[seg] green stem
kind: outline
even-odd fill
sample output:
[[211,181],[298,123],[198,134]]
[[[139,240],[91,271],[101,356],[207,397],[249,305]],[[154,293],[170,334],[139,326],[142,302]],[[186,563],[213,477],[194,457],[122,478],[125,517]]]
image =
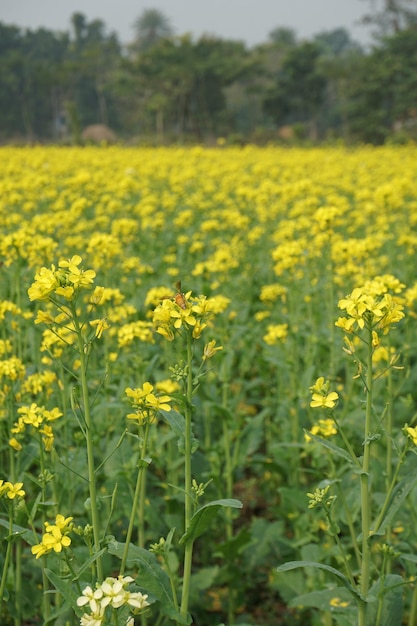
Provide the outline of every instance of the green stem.
[[362,552],[361,575],[360,588],[362,599],[359,604],[359,617],[358,626],[367,626],[367,597],[369,588],[370,566],[370,561],[371,557],[369,543],[371,509],[370,481],[369,480],[370,460],[372,408],[373,394],[372,341],[372,327],[369,321],[366,327],[368,333],[367,344],[366,397],[366,406],[364,436],[364,449],[361,476],[361,489],[362,539]]
[[338,488],[338,494],[343,506],[346,522],[348,526],[352,544],[356,559],[357,567],[360,568],[361,560],[361,556],[360,549],[358,545],[357,536],[352,518],[351,512],[346,500],[343,488],[339,483]]
[[[79,324],[74,305],[73,316],[78,342],[78,347],[80,362],[80,373],[86,436],[88,475],[89,489],[91,512],[91,519],[93,528],[94,550],[95,554],[98,555],[100,548],[100,529],[97,502],[94,455],[93,430],[90,409],[89,394],[87,380],[87,366],[84,340],[81,328]],[[96,563],[97,567],[97,577],[99,583],[103,580],[103,570],[101,556],[97,556]],[[95,572],[93,568],[93,577]]]
[[329,527],[330,527],[340,554],[343,562],[348,579],[352,586],[355,587],[355,583],[351,568],[348,560],[345,553],[342,542],[340,540],[338,532],[339,532],[336,523],[335,525],[331,516],[330,511],[327,511],[326,514],[329,523]]
[[146,490],[146,472],[142,470],[141,477],[141,482],[139,494],[139,500],[138,523],[138,546],[144,549],[145,543],[145,512]]
[[8,569],[11,555],[12,545],[11,541],[13,530],[13,507],[11,502],[9,508],[9,529],[6,553],[4,561],[3,570],[0,586],[0,603],[3,603],[3,599],[5,588],[7,576]]
[[[187,369],[186,392],[185,417],[185,457],[184,461],[185,467],[184,487],[185,497],[185,532],[188,529],[192,515],[192,500],[191,487],[192,483],[191,462],[192,450],[191,445],[192,423],[192,398],[193,384],[192,361],[192,339],[191,332],[187,331]],[[182,617],[186,618],[188,611],[188,607],[190,588],[193,545],[193,540],[188,540],[185,545],[184,563],[183,572],[183,582],[180,613]]]
[[383,521],[386,513],[389,507],[393,491],[396,485],[399,473],[404,459],[409,447],[410,446],[406,445],[403,450],[399,459],[394,473],[391,479],[391,482],[387,490],[384,502],[379,515],[372,530],[373,535],[378,532]]
[[[138,465],[138,470],[135,490],[126,538],[124,551],[121,564],[120,573],[122,576],[125,570],[128,554],[129,546],[131,542],[135,520],[137,514],[140,495],[143,491],[144,472],[146,465],[145,457],[148,441],[150,426],[150,419],[146,420],[145,430],[141,447],[140,459]],[[143,532],[140,527],[144,520],[139,511],[139,539],[143,541]]]
[[[39,453],[39,457],[41,484],[41,490],[42,516],[42,528],[44,528],[46,519],[45,508],[44,504],[47,502],[46,491],[46,478],[44,458],[42,443],[42,438],[40,433],[38,433]],[[49,591],[49,581],[46,575],[45,570],[47,562],[46,556],[42,556],[42,579],[44,596],[43,597],[43,616],[45,621],[48,621],[51,613],[51,603]]]
[[21,612],[22,603],[22,544],[19,538],[16,545],[15,566],[15,617],[14,621],[16,626],[21,626],[21,619],[22,611]]
[[408,626],[416,626],[417,624],[417,585],[415,585],[413,592],[411,606],[409,617],[409,619]]
[[378,595],[378,600],[376,616],[375,622],[375,626],[380,626],[381,624],[383,607],[384,589],[386,573],[389,560],[386,553],[384,553],[383,563],[382,565],[380,577],[380,589]]
[[[233,494],[233,465],[230,451],[231,447],[230,439],[229,424],[226,416],[222,419],[223,433],[223,438],[225,461],[226,485],[226,498],[232,498]],[[233,624],[235,620],[234,618],[235,610],[234,591],[233,589],[229,589],[227,604],[228,623]],[[226,520],[226,536],[227,540],[231,540],[233,536],[233,520],[231,507],[226,507],[225,514]],[[229,385],[226,381],[223,383],[222,394],[222,405],[226,410],[228,403],[228,393]]]

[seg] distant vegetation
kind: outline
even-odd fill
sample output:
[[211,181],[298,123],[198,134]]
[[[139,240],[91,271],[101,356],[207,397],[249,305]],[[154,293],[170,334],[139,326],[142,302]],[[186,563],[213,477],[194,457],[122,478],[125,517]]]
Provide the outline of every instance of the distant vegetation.
[[227,143],[308,142],[339,140],[379,144],[388,141],[403,142],[417,137],[417,83],[414,76],[417,63],[417,11],[409,9],[410,1],[385,2],[383,8],[364,18],[375,25],[375,40],[370,50],[365,50],[342,28],[316,35],[312,40],[299,40],[291,29],[278,27],[271,31],[268,42],[250,49],[242,42],[204,36],[196,40],[188,34],[175,36],[168,18],[158,10],[147,10],[134,22],[135,35],[130,45],[124,46],[100,19],[90,21],[81,13],[73,14],[69,32],[53,32],[43,28],[33,31],[0,23],[0,141],[82,143],[85,127],[99,124],[111,129],[119,140],[137,143],[213,142],[222,137]]

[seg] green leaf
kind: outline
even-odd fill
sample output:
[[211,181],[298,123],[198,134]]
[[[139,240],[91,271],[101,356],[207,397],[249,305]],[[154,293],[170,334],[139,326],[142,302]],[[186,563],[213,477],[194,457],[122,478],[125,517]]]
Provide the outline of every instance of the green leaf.
[[[7,541],[9,539],[13,540],[19,537],[23,539],[27,543],[32,546],[36,543],[33,531],[29,529],[20,526],[16,524],[13,524],[12,529],[12,533],[11,537],[6,537]],[[9,521],[0,518],[0,525],[9,530]]]
[[94,554],[86,560],[85,561],[84,560],[82,565],[78,571],[76,576],[71,580],[75,581],[78,580],[84,572],[85,571],[90,568],[93,563],[107,552],[107,548],[102,548],[101,550]]
[[213,501],[201,507],[191,518],[190,524],[187,530],[181,538],[179,543],[184,543],[188,541],[193,541],[207,530],[218,511],[221,507],[242,508],[243,506],[239,500],[233,499],[223,499],[219,500]]
[[347,577],[343,573],[336,569],[328,565],[312,561],[292,561],[284,564],[278,567],[277,571],[281,572],[288,571],[298,568],[305,567],[310,567],[320,569],[328,572],[337,577],[347,590],[353,595],[355,599],[360,599],[360,595],[357,590],[353,587]]
[[325,589],[299,595],[289,601],[289,606],[294,607],[302,606],[307,608],[312,607],[320,609],[322,611],[330,610],[330,601],[335,598],[337,598],[342,601],[350,603],[350,606],[344,608],[344,610],[350,610],[354,609],[356,612],[356,604],[352,605],[351,602],[352,599],[345,587],[336,587],[329,589]]
[[251,543],[252,536],[248,529],[242,527],[235,535],[218,546],[216,550],[216,554],[218,553],[222,555],[229,563],[233,563],[237,558],[240,553]]
[[58,576],[55,572],[45,567],[45,573],[48,578],[55,588],[61,595],[70,607],[72,607],[76,613],[79,618],[84,612],[82,608],[77,606],[76,602],[78,597],[77,593],[75,592],[74,587],[70,585],[67,579],[63,579]]
[[264,410],[255,417],[250,419],[239,436],[239,443],[237,465],[241,465],[245,463],[245,460],[256,452],[259,448],[265,436],[264,431],[264,421],[268,411]]
[[[379,599],[382,596],[383,607],[381,612],[382,618],[379,626],[401,626],[403,614],[403,590],[405,582],[401,576],[397,575],[388,575],[383,580],[379,580],[373,585],[369,591],[369,595]],[[375,623],[378,606],[378,602],[369,603],[369,612],[368,621],[370,624]]]
[[396,486],[393,491],[388,507],[381,523],[375,535],[381,535],[385,533],[386,528],[391,522],[413,487],[414,487],[417,479],[417,468],[406,475]]
[[310,438],[317,443],[328,449],[337,456],[341,457],[347,461],[351,464],[355,464],[355,461],[349,453],[344,449],[334,444],[330,441],[313,434],[305,429],[305,432],[308,436]]
[[[180,453],[184,454],[185,450],[185,418],[181,414],[174,410],[168,411],[161,410],[160,412],[163,417],[171,427],[175,433],[178,437],[178,447]],[[199,444],[197,439],[192,435],[191,448],[191,452],[194,453],[198,448]]]
[[[155,555],[144,549],[131,544],[130,543],[128,552],[127,563],[134,564],[139,567],[139,572],[135,580],[138,585],[160,602],[160,606],[162,613],[174,621],[185,626],[191,623],[191,618],[184,619],[176,609],[172,596],[169,578],[167,574],[161,567]],[[123,558],[125,544],[113,540],[108,543],[108,552],[121,559]]]

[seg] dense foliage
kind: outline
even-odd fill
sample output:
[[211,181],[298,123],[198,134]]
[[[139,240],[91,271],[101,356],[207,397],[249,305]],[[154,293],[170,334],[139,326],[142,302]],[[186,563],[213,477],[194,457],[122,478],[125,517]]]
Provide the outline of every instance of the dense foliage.
[[233,142],[309,139],[313,141],[340,137],[347,141],[382,143],[389,138],[402,141],[415,136],[415,76],[417,37],[412,10],[407,20],[402,12],[398,28],[387,28],[387,20],[391,15],[388,9],[383,15],[384,28],[370,50],[364,51],[343,28],[318,34],[312,41],[298,41],[291,29],[275,28],[265,44],[249,49],[241,42],[205,36],[197,40],[188,35],[174,36],[166,18],[156,10],[148,10],[136,21],[136,36],[129,46],[121,45],[115,33],[109,33],[101,19],[88,21],[82,13],[74,13],[70,31],[58,33],[42,29],[31,31],[0,23],[0,140],[80,141],[83,128],[93,124],[107,125],[123,140],[146,142],[211,141],[219,136]]
[[266,625],[415,626],[416,588],[416,353],[417,287],[414,262],[417,239],[417,164],[414,147],[298,148],[239,148],[5,147],[0,149],[0,264],[0,458],[0,568],[1,624],[133,625],[132,612],[147,611],[138,618],[142,624]]

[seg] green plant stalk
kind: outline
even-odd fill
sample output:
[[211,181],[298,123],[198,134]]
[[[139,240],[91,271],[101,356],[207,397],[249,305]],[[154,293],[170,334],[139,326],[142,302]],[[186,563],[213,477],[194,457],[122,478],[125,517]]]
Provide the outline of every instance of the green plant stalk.
[[6,553],[3,566],[3,571],[0,584],[0,603],[3,603],[3,599],[6,583],[8,569],[10,561],[11,552],[12,548],[11,539],[13,531],[13,507],[10,501],[9,508],[9,529],[7,545]]
[[402,452],[398,461],[397,466],[393,475],[391,479],[391,482],[387,490],[384,502],[379,515],[372,530],[374,534],[378,532],[383,521],[385,515],[389,507],[390,502],[392,494],[396,485],[401,466],[409,448],[408,441]]
[[[89,396],[87,380],[87,365],[85,351],[85,346],[82,331],[78,321],[74,304],[72,309],[74,324],[77,336],[80,362],[80,374],[84,414],[86,437],[89,489],[91,512],[91,519],[93,528],[94,552],[98,554],[100,547],[100,531],[97,501],[95,474],[94,452],[93,441],[93,431],[90,410]],[[103,569],[101,556],[98,556],[96,562],[98,583],[103,580]],[[95,565],[92,565],[94,576]]]
[[[135,489],[130,516],[128,529],[127,531],[124,550],[120,570],[120,574],[123,575],[125,570],[128,554],[129,546],[131,542],[135,520],[138,510],[140,496],[143,490],[144,482],[145,457],[148,441],[150,426],[150,421],[148,418],[146,421],[144,434],[141,447],[141,451]],[[141,537],[143,542],[143,537],[144,529],[141,530],[140,526],[144,524],[144,517],[139,510],[139,541]]]
[[347,558],[344,550],[343,545],[339,537],[339,530],[333,520],[330,511],[326,509],[326,516],[335,541],[337,546],[345,568],[346,573],[350,583],[354,588],[355,583],[351,568]]
[[144,467],[141,476],[141,482],[139,496],[138,526],[138,546],[144,549],[145,543],[145,511],[146,489],[146,472]]
[[332,245],[333,229],[330,227],[328,234],[328,239],[326,248],[327,258],[327,264],[326,273],[328,277],[328,297],[327,301],[329,310],[328,314],[330,335],[330,349],[329,368],[329,372],[335,372],[335,329],[334,318],[333,303],[335,302],[334,291],[334,266],[332,256]]
[[381,624],[383,605],[384,590],[384,586],[387,570],[389,560],[386,553],[384,553],[383,561],[381,569],[380,579],[381,583],[381,589],[378,595],[378,599],[377,612],[376,617],[375,626],[380,626]]
[[[222,424],[223,428],[223,439],[225,459],[226,479],[226,498],[233,498],[233,466],[230,451],[230,437],[229,426],[227,418],[223,418]],[[235,597],[234,590],[230,589],[228,594],[227,607],[228,623],[233,624],[235,620],[234,615],[235,611],[234,602]],[[226,533],[227,540],[231,540],[233,536],[233,524],[232,509],[228,506],[225,511]],[[222,389],[222,406],[227,408],[228,400],[228,392],[229,386],[228,382],[224,382]]]
[[417,585],[414,586],[414,587],[411,604],[410,612],[409,617],[408,626],[416,626],[417,624]]
[[[46,555],[42,557],[42,579],[44,595],[43,599],[44,613],[44,618],[46,622],[49,618],[51,613],[51,605],[50,594],[48,593],[49,587],[49,581],[46,575],[45,570],[47,560]],[[46,494],[45,471],[44,454],[42,444],[42,438],[40,433],[38,433],[39,453],[40,472],[41,480],[41,502],[46,503]],[[46,516],[44,506],[42,509],[42,528],[45,527]]]
[[369,480],[370,458],[370,441],[372,412],[373,390],[372,347],[372,326],[369,320],[366,325],[367,334],[368,334],[366,343],[367,347],[366,393],[366,405],[364,435],[364,449],[361,476],[361,515],[362,549],[361,578],[360,583],[361,600],[359,603],[358,622],[358,626],[367,626],[367,598],[369,587],[370,565],[371,556],[369,544],[370,522],[371,515],[370,506],[371,502]]
[[[188,330],[186,337],[187,337],[187,368],[186,391],[185,418],[185,452],[184,467],[185,471],[184,480],[185,506],[185,532],[189,528],[192,515],[192,498],[191,487],[192,483],[191,462],[192,451],[191,444],[192,422],[192,408],[193,384],[192,361],[192,339],[191,330]],[[185,542],[185,548],[183,570],[183,580],[180,613],[183,618],[187,617],[190,589],[192,560],[193,548],[193,541],[192,539]]]
[[21,608],[22,604],[21,600],[22,590],[22,544],[20,539],[18,539],[16,544],[15,567],[15,612],[16,616],[14,620],[15,626],[21,626]]
[[338,484],[338,495],[342,501],[343,509],[345,513],[345,518],[348,526],[353,548],[355,554],[357,566],[360,570],[361,562],[361,556],[360,549],[358,545],[357,536],[354,526],[351,513],[346,501],[344,493],[342,487]]
[[[388,369],[388,405],[387,409],[386,432],[387,447],[386,450],[386,491],[388,491],[390,486],[392,483],[392,475],[393,471],[392,467],[393,445],[392,441],[393,423],[393,381],[391,368]],[[389,525],[386,531],[386,542],[390,543],[392,538],[391,525]],[[391,570],[391,560],[388,560],[387,565],[387,574],[389,574]],[[390,343],[388,338],[388,354],[390,354]],[[396,468],[399,469],[399,464]]]

